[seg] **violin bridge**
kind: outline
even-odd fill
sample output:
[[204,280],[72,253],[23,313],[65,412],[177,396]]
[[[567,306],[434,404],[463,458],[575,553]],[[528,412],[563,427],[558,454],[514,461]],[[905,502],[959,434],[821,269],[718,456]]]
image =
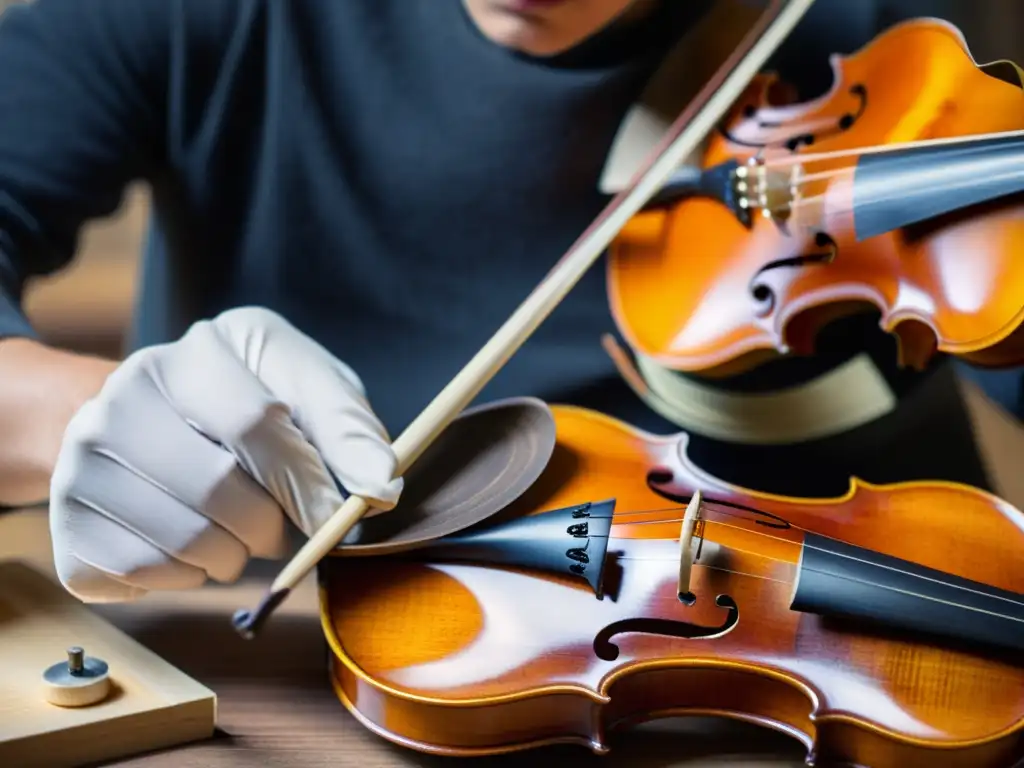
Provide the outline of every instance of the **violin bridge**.
[[695,530],[700,519],[702,496],[700,490],[696,490],[688,504],[682,521],[680,535],[680,555],[677,588],[678,599],[691,604],[694,599],[690,588],[691,582],[692,567],[699,554],[699,549],[694,554],[694,539],[698,537],[698,543],[702,544],[703,536],[695,537]]
[[756,158],[735,170],[734,188],[739,207],[745,211],[752,213],[757,212],[764,218],[783,226],[794,213],[800,196],[801,183],[800,178],[801,168],[797,166],[786,170],[776,169]]

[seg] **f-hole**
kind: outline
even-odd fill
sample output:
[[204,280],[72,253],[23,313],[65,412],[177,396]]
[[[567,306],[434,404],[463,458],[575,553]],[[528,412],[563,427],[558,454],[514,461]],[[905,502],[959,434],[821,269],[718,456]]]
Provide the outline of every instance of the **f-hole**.
[[776,309],[778,297],[772,287],[764,279],[764,275],[770,271],[782,268],[797,269],[809,266],[826,266],[834,263],[838,253],[838,246],[832,237],[826,233],[820,232],[815,235],[815,247],[823,250],[771,261],[760,269],[751,281],[749,290],[755,303],[755,312],[762,317],[769,315]]
[[738,606],[730,596],[722,594],[716,598],[716,605],[727,610],[727,615],[720,626],[703,626],[686,622],[666,619],[646,618],[628,619],[612,623],[600,631],[594,639],[593,647],[596,655],[604,661],[613,661],[618,658],[621,649],[611,640],[614,636],[627,633],[636,633],[658,635],[683,639],[707,639],[721,636],[732,630],[738,622],[739,616]]
[[[853,84],[847,93],[856,101],[854,109],[837,118],[834,124],[820,131],[793,135],[785,139],[773,143],[741,140],[735,136],[723,125],[718,128],[720,135],[725,139],[735,145],[764,150],[772,146],[782,147],[791,152],[796,152],[802,146],[810,146],[823,139],[838,135],[853,128],[867,108],[868,96],[866,87],[862,84]],[[784,123],[761,120],[757,120],[757,127],[762,130],[769,130],[784,127]],[[755,105],[746,105],[743,110],[743,117],[747,119],[757,119],[758,109]]]
[[[681,505],[687,505],[690,501],[693,495],[676,493],[669,489],[675,479],[672,470],[666,467],[656,467],[649,471],[646,480],[647,486],[655,493],[668,500]],[[721,499],[705,497],[707,503],[749,513],[754,523],[763,526],[783,530],[791,528],[791,524],[780,516],[742,504]]]

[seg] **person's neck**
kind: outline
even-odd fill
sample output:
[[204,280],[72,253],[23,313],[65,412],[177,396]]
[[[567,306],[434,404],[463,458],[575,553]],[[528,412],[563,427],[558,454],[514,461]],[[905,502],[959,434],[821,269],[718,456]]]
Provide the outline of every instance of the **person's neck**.
[[684,24],[701,15],[700,9],[705,0],[637,0],[613,21],[566,51],[546,58],[545,62],[550,66],[568,68],[584,68],[614,66],[633,61],[640,62],[659,57],[681,32]]
[[651,16],[664,0],[635,0],[618,18],[613,21],[613,25],[629,25],[635,23],[641,22]]

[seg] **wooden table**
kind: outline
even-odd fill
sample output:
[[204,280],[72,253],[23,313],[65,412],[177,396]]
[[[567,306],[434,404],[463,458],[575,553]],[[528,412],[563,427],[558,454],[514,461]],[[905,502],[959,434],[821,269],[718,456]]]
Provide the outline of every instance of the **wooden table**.
[[[359,726],[336,699],[328,684],[325,662],[327,652],[316,611],[314,582],[307,580],[255,641],[243,641],[230,626],[233,609],[251,606],[276,571],[277,564],[255,563],[238,584],[228,587],[212,586],[190,592],[152,594],[135,604],[92,606],[95,610],[173,664],[214,690],[219,696],[219,734],[210,741],[118,762],[113,765],[136,768],[225,768],[237,766],[308,768],[390,768],[394,766],[492,766],[496,768],[535,765],[540,761],[563,766],[726,768],[796,768],[803,765],[802,748],[785,737],[756,728],[701,720],[684,723],[669,720],[616,738],[613,754],[600,758],[579,747],[538,750],[500,758],[450,759],[432,757],[395,747]],[[0,515],[0,559],[20,558],[52,575],[53,569],[45,510],[35,509]]]

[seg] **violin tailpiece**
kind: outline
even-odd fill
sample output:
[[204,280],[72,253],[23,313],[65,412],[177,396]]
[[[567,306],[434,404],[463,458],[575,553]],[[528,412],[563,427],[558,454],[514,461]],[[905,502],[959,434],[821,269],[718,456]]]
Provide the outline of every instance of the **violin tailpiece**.
[[411,557],[428,559],[433,562],[446,561],[470,562],[485,565],[504,565],[556,574],[565,574],[584,580],[598,598],[602,598],[604,571],[615,503],[615,499],[598,502],[590,502],[518,518],[504,523],[445,537],[409,553]]

